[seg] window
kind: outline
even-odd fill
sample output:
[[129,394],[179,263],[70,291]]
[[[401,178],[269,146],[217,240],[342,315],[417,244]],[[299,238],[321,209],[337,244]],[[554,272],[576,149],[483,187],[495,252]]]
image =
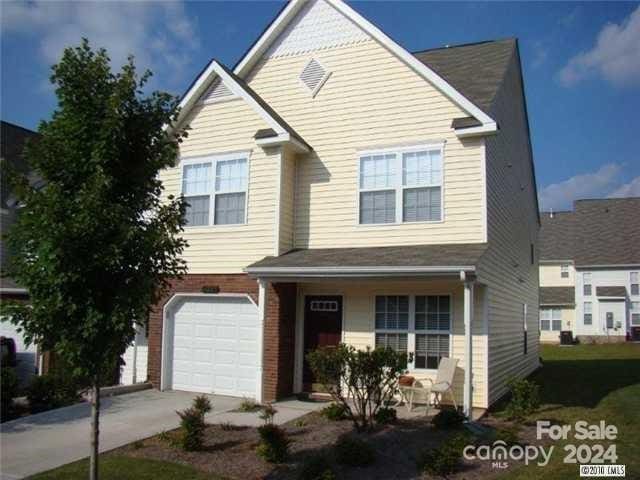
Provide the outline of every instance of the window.
[[402,148],[396,152],[366,154],[360,157],[359,196],[360,209],[359,214],[359,224],[381,224],[388,223],[442,221],[442,147],[431,147]]
[[569,278],[569,265],[567,264],[562,264],[561,267],[561,278]]
[[388,347],[407,354],[410,346],[414,347],[413,358],[413,369],[437,369],[441,358],[450,356],[451,308],[451,296],[444,295],[424,296],[375,296],[375,347]]
[[227,157],[200,163],[188,163],[183,166],[182,193],[187,203],[187,208],[185,216],[187,226],[197,226],[235,224],[241,224],[245,223],[247,179],[247,159],[243,157]]
[[640,295],[640,272],[631,272],[630,275],[630,289],[631,295],[635,296]]
[[631,324],[635,326],[640,326],[640,302],[631,302]]
[[583,321],[584,325],[592,325],[592,303],[590,302],[584,302],[584,312]]
[[591,296],[592,294],[592,274],[590,273],[584,273],[583,276],[583,294],[586,296]]
[[310,306],[310,311],[316,311],[337,312],[338,310],[338,301],[311,301]]
[[561,309],[557,308],[540,308],[540,331],[560,331],[562,322],[562,313]]

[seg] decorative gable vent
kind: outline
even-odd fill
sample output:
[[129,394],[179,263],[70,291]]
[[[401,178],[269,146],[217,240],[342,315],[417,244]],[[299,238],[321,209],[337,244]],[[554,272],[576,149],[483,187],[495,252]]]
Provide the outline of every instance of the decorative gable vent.
[[330,74],[316,59],[311,59],[307,64],[300,75],[300,79],[304,85],[308,88],[314,97],[329,77]]
[[231,99],[235,97],[232,91],[219,79],[216,79],[213,83],[207,92],[203,96],[203,103],[214,103],[222,101]]

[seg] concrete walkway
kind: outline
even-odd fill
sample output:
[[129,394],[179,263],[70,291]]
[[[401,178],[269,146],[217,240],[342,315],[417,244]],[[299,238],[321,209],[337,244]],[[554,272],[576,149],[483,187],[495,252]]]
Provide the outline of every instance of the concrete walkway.
[[[83,403],[10,421],[0,425],[0,480],[19,479],[87,457],[89,449],[90,406]],[[100,430],[100,451],[102,452],[178,427],[179,421],[175,411],[187,408],[197,394],[184,392],[160,392],[156,390],[147,390],[129,394],[102,399],[102,406]],[[236,425],[256,426],[262,423],[257,413],[232,412],[240,405],[242,399],[212,395],[213,411],[206,417],[207,423],[218,423],[229,422]],[[275,423],[285,423],[324,405],[291,400],[278,403],[274,405],[278,412],[275,418]]]

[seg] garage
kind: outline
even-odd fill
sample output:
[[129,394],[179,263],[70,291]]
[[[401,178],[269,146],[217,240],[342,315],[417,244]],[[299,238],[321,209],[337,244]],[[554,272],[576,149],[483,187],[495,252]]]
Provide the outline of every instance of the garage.
[[163,389],[170,389],[244,397],[259,398],[261,383],[261,328],[257,306],[248,295],[204,295],[200,296],[176,296],[165,307],[165,329],[163,354]]

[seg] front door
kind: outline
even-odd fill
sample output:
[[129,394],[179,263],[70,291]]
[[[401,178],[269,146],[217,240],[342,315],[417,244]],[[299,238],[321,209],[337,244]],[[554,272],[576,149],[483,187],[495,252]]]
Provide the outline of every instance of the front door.
[[308,392],[321,390],[320,386],[316,384],[315,380],[307,362],[306,357],[308,353],[320,347],[336,346],[341,342],[342,328],[342,297],[338,296],[307,296],[305,300],[304,327],[304,335],[303,386],[304,390]]

